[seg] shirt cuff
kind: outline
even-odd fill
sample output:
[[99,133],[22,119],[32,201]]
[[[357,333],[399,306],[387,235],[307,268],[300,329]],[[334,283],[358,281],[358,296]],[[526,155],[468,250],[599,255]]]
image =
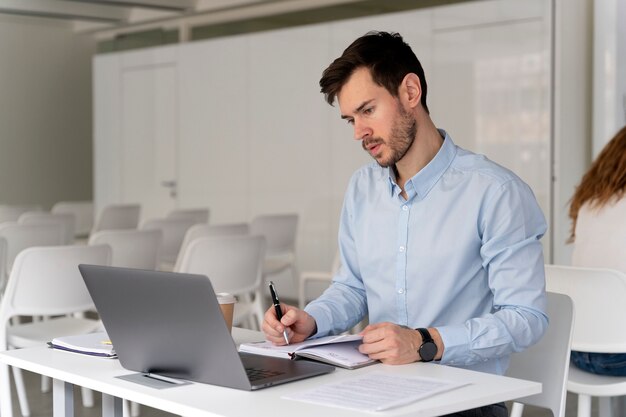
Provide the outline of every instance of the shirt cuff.
[[444,348],[444,352],[440,362],[441,364],[450,365],[462,365],[464,361],[461,361],[460,358],[467,358],[469,355],[469,347],[467,329],[465,325],[452,325],[448,326],[436,327],[441,337]]
[[316,338],[326,336],[330,334],[331,328],[331,321],[329,316],[325,313],[324,309],[320,306],[313,305],[309,305],[303,310],[313,317],[316,323],[317,328],[317,332],[310,336],[310,338]]

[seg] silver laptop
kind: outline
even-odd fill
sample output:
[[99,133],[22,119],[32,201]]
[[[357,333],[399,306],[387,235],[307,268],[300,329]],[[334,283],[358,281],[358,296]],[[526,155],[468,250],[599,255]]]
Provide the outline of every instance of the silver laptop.
[[214,291],[207,276],[88,265],[79,265],[80,271],[121,363],[124,368],[142,373],[148,373],[244,390],[254,390],[331,372],[335,367],[315,362],[299,361],[239,353],[224,320]]

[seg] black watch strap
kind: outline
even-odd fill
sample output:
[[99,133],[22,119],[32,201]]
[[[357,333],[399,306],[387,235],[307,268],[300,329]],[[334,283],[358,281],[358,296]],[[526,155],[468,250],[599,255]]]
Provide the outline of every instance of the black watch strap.
[[422,339],[422,343],[430,342],[434,342],[432,337],[427,329],[423,328],[418,328],[416,329],[421,335]]
[[423,328],[417,328],[416,330],[419,332],[422,338],[422,343],[418,350],[418,353],[422,361],[427,362],[432,361],[435,357],[437,353],[437,347],[430,333],[427,329]]

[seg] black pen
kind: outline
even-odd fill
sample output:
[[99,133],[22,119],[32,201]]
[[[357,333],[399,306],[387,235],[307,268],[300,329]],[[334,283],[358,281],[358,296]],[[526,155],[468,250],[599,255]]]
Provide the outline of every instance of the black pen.
[[[282,319],[283,313],[282,315],[282,310],[280,306],[280,302],[278,296],[278,294],[272,281],[270,281],[269,286],[271,296],[273,305],[274,306],[277,318],[279,321]],[[283,330],[283,335],[286,343],[289,344],[289,342],[286,329]]]

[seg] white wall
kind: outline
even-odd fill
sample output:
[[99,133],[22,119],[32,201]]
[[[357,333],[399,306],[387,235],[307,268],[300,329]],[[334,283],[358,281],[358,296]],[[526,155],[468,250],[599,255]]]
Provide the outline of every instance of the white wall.
[[92,166],[91,57],[95,51],[95,43],[89,36],[75,36],[69,24],[41,19],[1,15],[0,23],[0,204],[12,204],[35,203],[48,207],[60,200],[81,200],[90,199],[92,195]]
[[552,225],[554,238],[553,261],[556,264],[570,265],[571,260],[572,245],[567,245],[571,224],[568,216],[569,202],[591,160],[592,114],[592,38],[593,0],[555,0],[555,44],[554,131],[554,159],[553,168],[554,188],[553,221]]
[[594,35],[593,54],[593,145],[592,149],[594,158],[598,155],[606,144],[620,129],[626,125],[626,26],[624,22],[626,18],[626,0],[595,0],[593,12],[594,20],[593,31]]
[[[338,110],[325,104],[317,83],[322,71],[350,42],[370,29],[400,31],[423,63],[430,85],[429,100],[434,121],[444,127],[460,145],[476,150],[513,169],[532,186],[550,222],[551,202],[562,204],[571,194],[569,187],[578,180],[585,164],[585,149],[572,152],[570,145],[584,148],[589,138],[588,109],[579,87],[586,81],[586,66],[574,71],[566,66],[586,59],[575,54],[574,43],[585,38],[585,29],[570,41],[561,37],[588,21],[583,17],[590,0],[576,0],[568,12],[559,6],[556,49],[552,47],[552,1],[536,0],[522,3],[512,0],[495,0],[229,37],[172,46],[97,56],[94,70],[96,167],[95,174],[96,206],[136,199],[124,194],[124,145],[123,76],[134,68],[159,68],[163,65],[173,66],[178,77],[174,95],[179,105],[176,114],[162,113],[177,125],[175,158],[178,193],[173,202],[167,200],[167,189],[161,190],[164,199],[160,206],[144,207],[145,213],[164,215],[169,203],[181,207],[210,206],[212,223],[247,221],[259,213],[298,212],[301,217],[298,247],[301,269],[329,269],[335,249],[338,218],[347,181],[354,170],[369,159],[352,137],[351,129],[339,117]],[[503,123],[492,136],[480,120],[499,106],[493,100],[506,99],[503,103],[510,124]],[[556,255],[563,256],[565,220],[551,221],[552,242],[546,237],[548,261],[552,245]],[[553,51],[567,62],[552,67]],[[485,79],[493,68],[499,69],[498,80]],[[552,98],[564,109],[552,113]],[[156,172],[149,187],[160,184],[161,179]],[[557,162],[554,179],[550,170],[552,159]],[[291,296],[294,292],[280,284],[281,292]],[[496,83],[504,87],[494,92],[491,86]],[[530,69],[525,72],[516,67],[525,65]],[[570,121],[571,116],[579,118],[574,125]],[[149,166],[139,159],[138,167]]]

